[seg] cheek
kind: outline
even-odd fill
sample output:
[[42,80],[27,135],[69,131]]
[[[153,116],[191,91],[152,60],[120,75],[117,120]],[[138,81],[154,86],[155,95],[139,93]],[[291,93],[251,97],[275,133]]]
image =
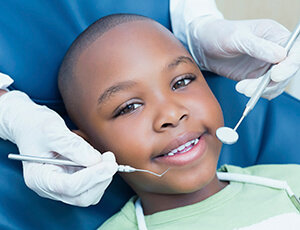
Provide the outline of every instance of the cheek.
[[197,90],[192,93],[193,94],[188,101],[190,110],[190,117],[192,121],[191,123],[196,124],[200,124],[200,127],[202,127],[207,131],[209,135],[207,135],[207,140],[211,149],[215,159],[218,159],[221,150],[222,144],[216,136],[216,130],[224,125],[223,117],[221,108],[218,102],[208,87],[205,87],[200,90]]
[[217,100],[214,96],[213,94],[208,87],[203,87],[203,88],[196,90],[192,91],[188,101],[187,102],[190,109],[191,115],[192,117],[196,117],[198,119],[202,120],[203,124],[206,128],[208,128],[211,133],[215,133],[216,129],[222,126],[224,122],[221,108]]
[[[148,132],[149,120],[147,123],[147,119],[143,119],[135,118],[134,115],[132,117],[120,118],[119,121],[107,122],[106,125],[101,127],[101,134],[99,134],[97,140],[98,147],[102,148],[102,151],[111,151],[115,154],[118,164],[130,165],[134,167],[139,165],[138,163],[148,160],[152,150],[152,143],[147,137],[149,136]],[[122,120],[127,118],[127,121]]]

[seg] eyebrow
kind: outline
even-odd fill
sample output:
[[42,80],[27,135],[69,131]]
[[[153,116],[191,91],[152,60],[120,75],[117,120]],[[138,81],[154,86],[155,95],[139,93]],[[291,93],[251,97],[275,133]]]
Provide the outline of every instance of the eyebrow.
[[[106,101],[110,99],[113,95],[121,91],[123,91],[137,84],[135,81],[133,81],[129,80],[129,81],[120,82],[113,85],[106,89],[100,96],[98,100],[98,105],[102,104]],[[167,65],[167,69],[169,70],[174,68],[179,65],[183,63],[189,63],[195,65],[197,64],[189,57],[185,56],[179,56],[173,60]]]
[[120,91],[126,90],[126,89],[130,88],[136,84],[138,84],[134,81],[123,81],[125,82],[120,82],[113,85],[106,89],[100,96],[98,100],[98,105],[104,103],[104,101],[108,100],[115,94]]
[[197,64],[189,57],[185,56],[180,56],[176,58],[167,65],[167,69],[169,70],[174,68],[179,65],[183,63],[189,63],[195,65]]

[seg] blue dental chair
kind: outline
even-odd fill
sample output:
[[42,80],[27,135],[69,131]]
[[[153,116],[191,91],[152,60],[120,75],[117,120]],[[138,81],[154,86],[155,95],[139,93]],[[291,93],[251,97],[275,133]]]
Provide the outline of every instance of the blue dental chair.
[[[0,71],[13,77],[15,81],[11,88],[23,91],[29,95],[36,103],[46,105],[60,114],[66,121],[70,128],[74,127],[67,115],[57,87],[57,73],[61,62],[68,48],[74,39],[87,27],[99,18],[112,13],[137,13],[153,18],[171,30],[169,10],[169,0],[145,0],[141,1],[129,0],[110,1],[106,0],[75,0],[69,1],[53,0],[49,1],[31,0],[23,1],[7,0],[0,3]],[[117,174],[99,204],[86,208],[76,207],[51,200],[42,198],[26,187],[23,179],[21,162],[7,160],[7,153],[17,153],[19,149],[13,144],[0,138],[0,229],[57,229],[81,229],[95,229],[113,214],[117,212],[133,193]],[[300,137],[299,133],[300,123],[300,101],[285,93],[271,101],[261,99],[255,108],[243,122],[238,130],[241,139],[233,146],[223,146],[219,164],[230,164],[244,166],[259,164],[282,163],[300,163]],[[225,124],[230,127],[234,127],[241,115],[248,98],[236,93],[234,88],[235,82],[208,72],[203,72],[212,90],[218,99],[224,111]]]

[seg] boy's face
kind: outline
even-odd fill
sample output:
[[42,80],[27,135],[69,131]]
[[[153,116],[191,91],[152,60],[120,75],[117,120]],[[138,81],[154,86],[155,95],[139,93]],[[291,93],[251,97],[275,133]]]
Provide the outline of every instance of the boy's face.
[[151,21],[136,21],[122,24],[107,32],[82,53],[75,68],[82,90],[81,109],[85,115],[80,118],[83,122],[80,128],[87,136],[92,145],[102,152],[110,150],[115,154],[118,164],[129,165],[136,168],[149,170],[160,174],[170,167],[172,168],[161,178],[145,173],[138,172],[121,174],[139,195],[152,193],[167,194],[190,193],[198,190],[209,184],[214,178],[221,146],[215,135],[216,128],[223,126],[222,113],[218,103],[210,90],[197,66],[188,52],[172,34],[160,25]]

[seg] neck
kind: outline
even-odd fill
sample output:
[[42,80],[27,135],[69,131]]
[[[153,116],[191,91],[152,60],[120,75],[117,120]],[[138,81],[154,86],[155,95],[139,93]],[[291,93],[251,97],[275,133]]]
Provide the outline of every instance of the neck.
[[141,198],[143,209],[145,215],[149,215],[158,212],[172,209],[189,205],[197,203],[202,201],[217,193],[228,185],[228,182],[223,182],[218,180],[216,175],[213,180],[207,185],[200,189],[196,191],[191,193],[181,194],[152,194],[154,193],[148,194],[138,194]]

